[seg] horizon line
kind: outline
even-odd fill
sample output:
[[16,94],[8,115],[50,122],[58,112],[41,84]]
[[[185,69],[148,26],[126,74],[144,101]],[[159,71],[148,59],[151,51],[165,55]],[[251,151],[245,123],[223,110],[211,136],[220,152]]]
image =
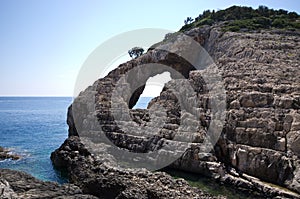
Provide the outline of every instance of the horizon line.
[[0,97],[69,97],[73,98],[75,96],[58,96],[52,95],[54,96],[50,95],[0,95]]
[[[0,95],[0,97],[67,97],[74,98],[74,96],[58,96],[52,95],[54,96],[50,95],[43,95],[45,96],[41,95]],[[154,98],[158,96],[140,96],[141,99],[141,97],[150,98]]]

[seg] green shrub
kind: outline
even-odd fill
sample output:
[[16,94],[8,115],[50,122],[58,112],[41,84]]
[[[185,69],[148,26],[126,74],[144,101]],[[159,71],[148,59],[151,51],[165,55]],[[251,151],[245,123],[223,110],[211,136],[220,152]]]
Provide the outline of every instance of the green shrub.
[[180,30],[181,31],[183,31],[191,29],[193,26],[194,28],[194,23],[189,23],[191,24],[187,24],[183,26]]
[[272,23],[272,26],[279,28],[282,28],[286,26],[287,25],[287,21],[285,19],[281,18],[279,18],[275,19]]
[[290,23],[292,27],[296,29],[300,29],[300,21],[294,21],[296,22],[292,22]]
[[227,26],[228,27],[224,27],[222,30],[226,32],[227,31],[236,32],[240,31],[240,27],[238,26]]
[[212,25],[214,22],[214,20],[210,18],[205,18],[195,23],[195,26],[198,27],[202,26],[203,25]]
[[261,26],[259,27],[266,28],[267,28],[271,26],[272,22],[273,21],[269,18],[265,17],[256,17],[258,18],[254,18],[253,21],[254,24],[258,24]]

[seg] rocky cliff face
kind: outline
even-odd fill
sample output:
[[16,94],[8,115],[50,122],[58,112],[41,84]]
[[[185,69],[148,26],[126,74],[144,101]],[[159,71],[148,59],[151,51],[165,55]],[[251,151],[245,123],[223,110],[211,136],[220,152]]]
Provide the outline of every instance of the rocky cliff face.
[[[291,33],[278,31],[255,33],[222,33],[215,29],[211,29],[209,38],[206,40],[205,47],[214,58],[221,71],[227,94],[227,118],[222,134],[212,154],[227,170],[233,168],[237,171],[260,179],[265,181],[284,186],[299,193],[299,127],[299,93],[300,87],[299,70],[299,33]],[[190,150],[187,159],[183,157],[175,164],[176,168],[184,167],[185,170],[191,170],[190,166],[183,165],[192,165],[193,171],[211,175],[208,171],[212,169],[211,163],[196,159],[197,152]],[[219,174],[220,166],[217,170]]]
[[[68,118],[70,140],[87,130],[90,134],[94,129],[95,121],[89,122],[86,118],[97,116],[97,123],[102,125],[102,129],[106,136],[117,146],[125,150],[143,153],[154,151],[171,142],[180,143],[173,139],[181,124],[181,118],[187,116],[183,112],[178,97],[170,89],[176,80],[173,80],[166,84],[160,96],[151,101],[149,108],[160,103],[167,111],[167,119],[165,124],[155,132],[155,136],[150,138],[142,135],[136,135],[119,127],[111,111],[111,97],[116,84],[122,75],[140,65],[150,63],[164,64],[170,66],[169,71],[173,79],[182,78],[170,69],[178,71],[189,81],[197,94],[198,106],[194,108],[201,114],[189,124],[200,123],[200,128],[187,130],[183,136],[194,135],[189,147],[178,160],[170,166],[175,168],[206,175],[237,186],[262,192],[269,197],[299,197],[300,187],[300,76],[299,56],[300,32],[266,31],[247,33],[222,32],[217,24],[216,26],[199,28],[185,32],[205,48],[214,61],[221,75],[226,94],[226,120],[217,143],[211,151],[202,151],[204,141],[207,136],[212,117],[209,92],[207,83],[203,80],[203,70],[198,70],[190,63],[178,56],[179,46],[173,45],[174,53],[153,48],[144,55],[138,58],[123,64],[80,94],[69,109]],[[52,154],[53,163],[58,166],[64,166],[68,168],[74,182],[85,188],[88,183],[79,182],[83,175],[90,175],[73,171],[88,163],[67,161],[74,156],[67,141],[62,147]],[[124,83],[133,95],[125,95],[118,101],[132,109],[145,85],[135,85],[136,80],[146,82],[148,78],[165,71],[162,67],[161,71],[146,70],[132,78],[128,78]],[[98,162],[105,162],[112,167],[116,165],[116,159],[109,154],[110,147],[107,143],[99,141],[97,147],[101,152],[94,156],[87,156]],[[129,110],[130,121],[124,119],[125,126],[131,126],[133,121],[140,126],[150,121],[149,110]],[[264,181],[285,187],[297,193],[281,189],[262,182]],[[96,108],[92,109],[86,105],[91,97],[96,103]],[[74,114],[74,108],[82,111]],[[186,100],[194,100],[188,96]],[[118,176],[123,175],[118,171]],[[157,44],[163,46],[169,44]]]
[[299,33],[290,34],[287,32],[273,31],[274,32],[251,33],[253,34],[227,33],[221,35],[215,32],[211,32],[211,38],[218,45],[210,45],[214,42],[208,40],[207,49],[219,64],[217,64],[222,71],[227,93],[227,102],[228,108],[227,121],[220,139],[215,148],[215,153],[219,160],[235,168],[240,171],[263,180],[284,186],[294,190],[300,193],[299,174],[299,148],[300,144],[299,135],[300,82],[299,53]]

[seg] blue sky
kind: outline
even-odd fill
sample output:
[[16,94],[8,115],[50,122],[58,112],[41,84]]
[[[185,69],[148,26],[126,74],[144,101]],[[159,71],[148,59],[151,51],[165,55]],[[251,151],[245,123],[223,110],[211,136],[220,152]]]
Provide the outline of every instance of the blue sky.
[[230,0],[226,1],[213,0],[207,1],[198,0],[186,1],[162,0],[142,1],[130,0],[126,1],[78,0],[1,0],[0,5],[0,96],[72,96],[76,76],[81,66],[91,52],[103,42],[115,35],[128,31],[141,28],[161,28],[175,31],[180,29],[185,18],[189,16],[194,18],[207,9],[223,9],[233,5],[242,5],[256,7],[263,5],[276,9],[281,8],[300,13],[300,3],[296,0],[274,1],[275,0],[259,1],[255,0],[249,1]]

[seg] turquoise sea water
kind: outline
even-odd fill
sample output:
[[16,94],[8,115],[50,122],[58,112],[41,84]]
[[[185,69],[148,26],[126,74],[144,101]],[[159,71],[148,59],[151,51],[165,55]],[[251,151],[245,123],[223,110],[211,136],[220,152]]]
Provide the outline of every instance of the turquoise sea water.
[[0,168],[9,168],[24,171],[31,174],[36,177],[43,180],[48,180],[60,182],[65,182],[64,178],[61,178],[59,172],[56,172],[51,163],[50,158],[50,154],[61,145],[67,136],[66,114],[67,108],[72,101],[72,97],[59,97],[55,98],[51,97],[0,97],[0,146],[7,147],[11,149],[13,153],[21,154],[23,156],[20,160],[14,161],[10,160],[0,161]]

